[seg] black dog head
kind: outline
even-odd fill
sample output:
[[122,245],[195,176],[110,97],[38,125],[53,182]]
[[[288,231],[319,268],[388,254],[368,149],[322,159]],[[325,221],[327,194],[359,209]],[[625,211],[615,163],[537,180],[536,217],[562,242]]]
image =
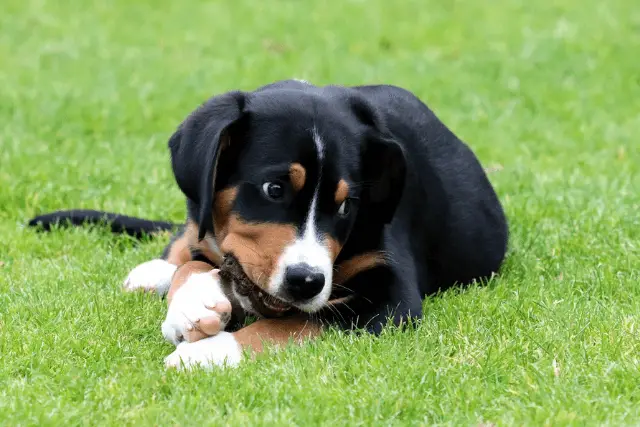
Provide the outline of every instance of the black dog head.
[[179,187],[197,208],[199,237],[211,239],[223,254],[235,257],[252,282],[269,295],[309,312],[322,308],[328,302],[332,286],[333,264],[349,237],[355,221],[362,218],[382,224],[391,222],[404,186],[405,160],[402,148],[390,136],[376,110],[353,90],[339,87],[318,87],[297,82],[283,82],[251,92],[231,92],[212,98],[189,116],[170,139],[173,168]]

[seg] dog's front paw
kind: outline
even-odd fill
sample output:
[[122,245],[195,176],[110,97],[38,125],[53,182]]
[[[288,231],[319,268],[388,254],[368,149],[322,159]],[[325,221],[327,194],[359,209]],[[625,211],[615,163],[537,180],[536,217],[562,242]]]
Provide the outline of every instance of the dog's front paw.
[[216,366],[223,367],[233,367],[238,365],[242,358],[242,349],[232,334],[227,332],[222,332],[212,337],[205,338],[199,341],[190,343],[184,342],[178,345],[175,351],[165,358],[165,366],[168,368],[189,369],[199,366],[205,368],[211,368]]
[[192,274],[182,286],[176,290],[169,306],[166,318],[162,325],[162,333],[167,340],[177,345],[184,340],[192,342],[214,335],[223,330],[231,316],[232,306],[222,290],[217,270],[209,272]]
[[178,267],[162,259],[156,259],[141,264],[135,267],[129,274],[125,280],[123,286],[126,291],[132,291],[141,290],[155,292],[161,296],[167,293],[171,284],[171,280],[177,268]]

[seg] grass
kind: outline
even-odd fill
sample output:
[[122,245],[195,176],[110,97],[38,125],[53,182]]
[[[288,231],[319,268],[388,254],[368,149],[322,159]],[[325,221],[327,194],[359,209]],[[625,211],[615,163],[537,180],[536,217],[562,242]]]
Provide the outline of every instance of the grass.
[[[86,4],[48,0],[3,0],[0,30],[0,425],[373,425],[640,425],[640,113],[640,10],[634,0],[487,1],[356,1],[298,2],[291,0],[223,2],[116,1]],[[250,89],[275,79],[301,77],[319,84],[390,82],[414,91],[475,150],[485,166],[499,169],[490,175],[509,216],[512,232],[509,257],[502,274],[487,286],[449,292],[424,302],[424,322],[406,333],[388,330],[378,339],[332,333],[314,344],[268,354],[233,371],[180,374],[163,370],[162,358],[172,350],[158,332],[166,307],[156,297],[122,294],[119,284],[131,266],[158,255],[167,237],[139,244],[99,229],[74,229],[39,235],[22,226],[31,215],[60,208],[97,208],[156,219],[183,220],[184,205],[169,168],[166,139],[182,118],[208,96],[230,89]]]

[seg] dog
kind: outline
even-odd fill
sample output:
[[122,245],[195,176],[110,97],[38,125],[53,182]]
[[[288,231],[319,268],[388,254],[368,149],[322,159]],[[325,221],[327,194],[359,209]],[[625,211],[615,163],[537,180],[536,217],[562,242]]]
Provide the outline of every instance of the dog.
[[[503,208],[476,155],[419,99],[409,91],[392,85],[344,86],[317,86],[300,80],[284,80],[249,91],[231,91],[210,98],[187,117],[169,139],[172,169],[177,183],[186,198],[187,219],[159,258],[134,267],[123,284],[126,290],[146,289],[167,297],[168,309],[161,333],[177,348],[165,360],[167,367],[236,366],[248,352],[259,353],[266,342],[276,346],[318,337],[327,326],[378,334],[386,324],[404,325],[421,317],[423,298],[452,286],[481,281],[500,271],[508,245],[508,226]],[[169,229],[173,225],[92,211],[62,211],[34,218],[29,224],[47,228],[66,219],[76,224],[106,219],[116,231],[132,234]],[[259,319],[245,327],[242,320],[247,313]]]

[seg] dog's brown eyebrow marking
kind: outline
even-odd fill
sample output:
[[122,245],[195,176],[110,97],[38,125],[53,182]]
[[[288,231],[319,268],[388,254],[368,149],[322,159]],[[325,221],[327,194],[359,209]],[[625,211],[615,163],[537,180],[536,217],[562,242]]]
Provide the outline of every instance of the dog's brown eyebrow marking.
[[349,186],[345,180],[343,179],[342,179],[338,182],[334,197],[335,199],[336,204],[341,205],[347,197],[349,193]]
[[304,186],[306,179],[306,170],[301,164],[297,163],[293,163],[290,168],[289,173],[291,183],[293,187],[296,192],[301,190]]
[[382,252],[368,252],[353,257],[344,261],[337,266],[333,281],[335,283],[339,285],[344,283],[351,278],[364,271],[381,265],[385,265],[386,261]]

